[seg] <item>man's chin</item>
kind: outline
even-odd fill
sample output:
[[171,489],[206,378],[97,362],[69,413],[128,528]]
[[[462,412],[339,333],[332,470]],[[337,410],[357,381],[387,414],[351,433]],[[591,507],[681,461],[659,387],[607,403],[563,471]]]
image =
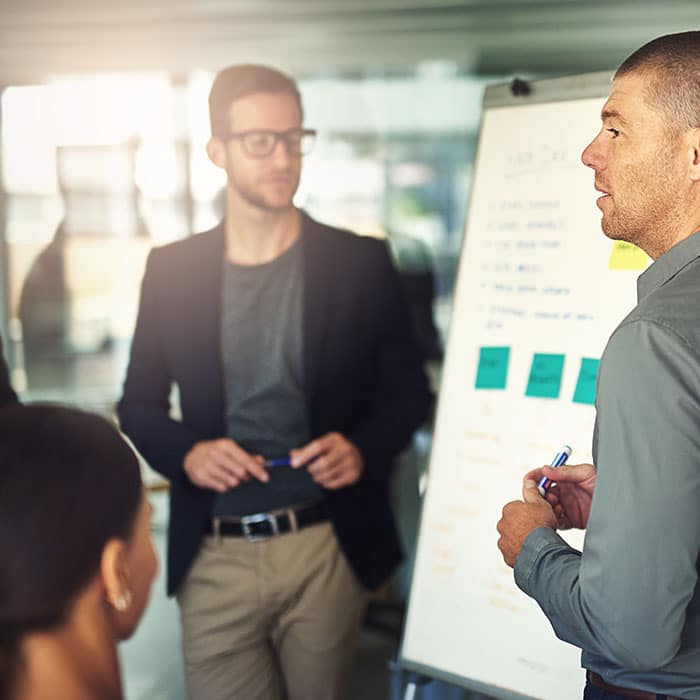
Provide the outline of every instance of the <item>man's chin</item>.
[[285,188],[276,192],[273,190],[272,192],[262,193],[259,197],[261,204],[267,209],[271,211],[283,211],[287,210],[293,206],[293,200],[295,192]]
[[602,225],[602,230],[605,236],[609,239],[615,241],[626,241],[627,239],[620,232],[612,230],[606,229],[606,227]]
[[287,199],[281,202],[279,201],[267,202],[264,206],[268,211],[281,213],[290,209],[294,207],[293,200]]
[[612,240],[623,240],[623,236],[621,231],[619,229],[610,219],[610,217],[603,214],[601,221],[601,228],[603,232],[606,237]]
[[614,241],[620,241],[632,244],[633,245],[638,245],[637,240],[640,238],[628,229],[624,229],[603,217],[601,224],[602,231],[607,238]]
[[249,196],[245,198],[249,201],[248,202],[257,208],[272,213],[281,213],[288,210],[294,206],[292,197],[287,196],[283,197]]

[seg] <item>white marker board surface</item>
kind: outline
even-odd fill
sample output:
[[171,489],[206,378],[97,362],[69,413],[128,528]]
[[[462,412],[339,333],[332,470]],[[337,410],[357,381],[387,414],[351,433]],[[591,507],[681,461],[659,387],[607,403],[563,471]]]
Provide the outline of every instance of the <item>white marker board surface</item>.
[[[521,479],[528,470],[549,461],[563,443],[573,446],[571,463],[590,462],[597,364],[610,334],[636,302],[636,279],[650,261],[638,248],[608,240],[601,231],[592,171],[581,163],[581,153],[600,128],[600,110],[609,89],[609,73],[531,82],[531,94],[514,98],[506,85],[486,90],[470,209],[460,261],[410,599],[400,658],[402,667],[479,690],[494,697],[557,700],[581,697],[584,682],[579,650],[557,639],[539,607],[518,589],[497,548],[496,525],[505,502],[521,497]],[[572,546],[581,548],[583,533],[565,534]]]

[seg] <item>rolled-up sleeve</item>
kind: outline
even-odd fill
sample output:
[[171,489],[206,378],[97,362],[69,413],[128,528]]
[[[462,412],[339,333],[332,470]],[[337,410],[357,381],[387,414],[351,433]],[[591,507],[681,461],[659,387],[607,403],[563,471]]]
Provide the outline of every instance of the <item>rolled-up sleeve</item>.
[[687,608],[696,588],[700,535],[700,380],[700,356],[674,330],[656,321],[637,319],[623,324],[610,339],[601,363],[597,402],[596,486],[582,553],[570,547],[554,532],[542,527],[529,535],[515,565],[516,584],[539,603],[559,638],[631,671],[657,669],[672,660],[681,646]]

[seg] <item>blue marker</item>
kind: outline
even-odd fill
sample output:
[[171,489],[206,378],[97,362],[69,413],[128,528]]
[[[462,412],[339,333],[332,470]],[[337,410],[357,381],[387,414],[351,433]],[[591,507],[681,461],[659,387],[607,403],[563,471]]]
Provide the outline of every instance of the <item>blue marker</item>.
[[[274,458],[266,459],[263,466],[267,468],[286,467],[292,467],[291,457],[281,457],[279,458]],[[307,466],[314,462],[319,456],[314,457],[307,462],[305,466]]]
[[[564,445],[555,456],[550,465],[551,467],[555,468],[563,465],[566,463],[572,452],[572,448],[568,445]],[[539,481],[537,485],[537,488],[541,496],[545,496],[552,483],[552,481],[548,478],[543,476]]]
[[291,467],[291,459],[288,457],[282,457],[280,458],[273,458],[265,460],[264,467],[268,468],[283,467]]

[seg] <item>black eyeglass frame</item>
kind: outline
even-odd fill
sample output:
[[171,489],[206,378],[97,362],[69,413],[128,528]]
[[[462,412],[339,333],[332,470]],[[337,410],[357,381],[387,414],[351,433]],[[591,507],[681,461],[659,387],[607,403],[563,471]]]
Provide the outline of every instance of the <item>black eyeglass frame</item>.
[[[231,132],[220,135],[216,137],[223,141],[236,140],[241,140],[242,145],[244,150],[249,157],[256,158],[264,158],[269,156],[275,149],[280,140],[283,140],[288,153],[297,156],[307,155],[310,151],[313,145],[305,152],[291,143],[289,138],[293,135],[299,135],[299,144],[305,136],[315,138],[318,131],[314,129],[296,128],[283,131],[279,131],[267,129],[254,129],[238,132]],[[274,138],[269,149],[264,153],[252,153],[249,148],[246,141],[247,137],[261,134],[272,135]]]

